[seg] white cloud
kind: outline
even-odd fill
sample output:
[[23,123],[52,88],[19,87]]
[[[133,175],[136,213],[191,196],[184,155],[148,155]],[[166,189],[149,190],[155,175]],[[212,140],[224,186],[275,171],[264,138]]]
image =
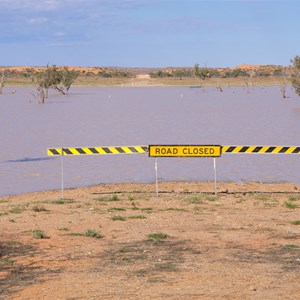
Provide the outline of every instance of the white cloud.
[[29,24],[34,24],[34,25],[46,23],[48,22],[48,19],[44,17],[40,17],[36,18],[30,18],[28,21]]
[[66,1],[56,0],[29,0],[23,1],[25,0],[0,0],[0,7],[8,11],[26,11],[30,12],[39,11],[51,11],[59,9],[65,2]]
[[[142,5],[148,2],[146,0],[0,0],[0,9],[3,10],[3,9],[11,11],[26,11],[30,12],[43,11],[55,11],[67,8],[71,10],[81,9],[85,10],[86,9],[100,9],[108,7],[111,8],[128,8]],[[163,1],[169,1],[165,0]]]
[[64,37],[65,35],[65,33],[63,32],[57,32],[52,35],[55,37]]

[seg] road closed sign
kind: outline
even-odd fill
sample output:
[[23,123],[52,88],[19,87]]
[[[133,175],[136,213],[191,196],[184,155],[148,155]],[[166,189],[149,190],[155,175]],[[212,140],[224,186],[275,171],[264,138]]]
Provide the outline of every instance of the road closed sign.
[[217,157],[221,156],[221,146],[219,145],[149,145],[149,156],[152,157]]

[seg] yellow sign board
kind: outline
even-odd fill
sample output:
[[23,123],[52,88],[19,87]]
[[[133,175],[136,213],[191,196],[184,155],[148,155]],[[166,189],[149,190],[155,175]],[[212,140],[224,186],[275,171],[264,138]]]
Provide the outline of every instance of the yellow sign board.
[[221,146],[219,145],[149,145],[149,156],[152,157],[217,157],[221,156]]

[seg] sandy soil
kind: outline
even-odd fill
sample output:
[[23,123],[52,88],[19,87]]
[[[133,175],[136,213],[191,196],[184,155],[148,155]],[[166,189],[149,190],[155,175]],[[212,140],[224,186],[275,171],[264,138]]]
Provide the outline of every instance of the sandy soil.
[[300,225],[300,188],[290,183],[266,184],[249,182],[244,184],[228,183],[218,183],[218,196],[213,195],[213,183],[159,183],[160,193],[156,198],[154,185],[131,184],[115,185],[102,185],[65,191],[65,199],[60,199],[60,191],[51,191],[0,198],[0,299],[300,299]]

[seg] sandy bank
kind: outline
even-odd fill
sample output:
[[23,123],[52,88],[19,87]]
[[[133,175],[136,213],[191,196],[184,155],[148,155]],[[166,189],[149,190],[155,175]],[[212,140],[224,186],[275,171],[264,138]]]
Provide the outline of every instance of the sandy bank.
[[300,237],[299,233],[300,207],[299,187],[289,183],[270,184],[251,182],[243,184],[231,183],[218,183],[218,196],[213,196],[214,186],[212,182],[164,182],[159,185],[161,193],[156,197],[154,184],[109,184],[66,190],[64,199],[60,199],[60,191],[48,191],[1,198],[0,231],[0,298],[7,299],[193,299],[299,299],[300,287],[295,283],[300,281]]

